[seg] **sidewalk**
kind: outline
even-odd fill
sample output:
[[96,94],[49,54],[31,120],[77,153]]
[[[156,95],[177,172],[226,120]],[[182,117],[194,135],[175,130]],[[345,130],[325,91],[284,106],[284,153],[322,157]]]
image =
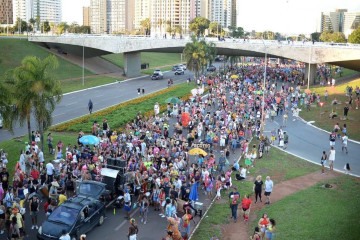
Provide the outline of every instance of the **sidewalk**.
[[[328,172],[327,174],[323,175],[318,172],[314,172],[300,177],[278,183],[274,189],[274,191],[271,196],[271,202],[273,203],[278,201],[292,194],[297,192],[308,188],[316,184],[321,181],[331,179],[339,175],[338,173],[332,173]],[[222,240],[229,240],[248,239],[251,226],[241,221],[234,223],[231,220],[231,223],[223,226],[222,229]],[[261,217],[256,215],[255,216],[254,212],[263,208],[267,206],[261,203],[256,204],[252,203],[251,210],[249,222],[256,221]],[[241,210],[240,204],[238,211],[242,211]]]

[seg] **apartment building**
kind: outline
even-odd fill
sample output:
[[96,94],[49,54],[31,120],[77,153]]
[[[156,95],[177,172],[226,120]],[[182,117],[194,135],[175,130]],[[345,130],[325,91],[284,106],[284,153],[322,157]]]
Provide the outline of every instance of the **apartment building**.
[[322,12],[321,15],[321,29],[320,27],[321,32],[328,31],[337,32],[343,32],[346,38],[351,34],[351,32],[360,26],[360,12],[350,12],[349,13],[347,9],[336,9],[335,12],[326,12],[328,13]]
[[83,7],[83,26],[90,26],[90,7]]
[[13,5],[12,0],[1,0],[0,3],[0,24],[13,24]]
[[134,22],[134,28],[137,29],[141,29],[141,21],[145,20],[146,19],[150,19],[151,17],[151,12],[152,0],[134,0],[135,5]]
[[236,0],[209,0],[208,6],[209,4],[208,18],[211,22],[215,22],[219,23],[222,27],[236,26],[236,6],[237,8]]

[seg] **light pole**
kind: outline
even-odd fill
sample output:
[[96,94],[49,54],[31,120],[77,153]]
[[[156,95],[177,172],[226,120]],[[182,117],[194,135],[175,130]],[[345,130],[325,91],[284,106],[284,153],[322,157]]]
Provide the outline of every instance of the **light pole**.
[[263,39],[262,38],[263,45],[264,43],[265,51],[264,68],[263,86],[262,106],[261,123],[261,133],[263,134],[265,127],[265,97],[266,85],[267,67],[267,48],[265,43]]
[[83,39],[82,54],[82,83],[83,87],[85,83],[84,76],[84,66],[85,68],[84,59],[84,43],[85,37],[83,34]]
[[312,46],[310,46],[309,51],[310,51],[309,54],[308,69],[308,76],[307,89],[309,89],[311,70],[311,66],[312,50]]

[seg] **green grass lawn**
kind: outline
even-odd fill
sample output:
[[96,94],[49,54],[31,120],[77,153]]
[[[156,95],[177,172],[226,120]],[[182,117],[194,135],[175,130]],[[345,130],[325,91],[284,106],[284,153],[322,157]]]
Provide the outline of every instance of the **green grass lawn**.
[[[37,45],[27,41],[27,39],[0,39],[0,47],[1,51],[0,58],[0,79],[7,70],[12,69],[19,66],[23,58],[27,56],[36,56],[42,58],[44,58],[49,55],[49,52]],[[65,60],[61,58],[57,57],[59,62],[59,66],[53,73],[55,78],[59,80],[81,77],[82,75],[82,68]],[[85,75],[90,75],[91,71],[85,70]]]
[[[239,181],[233,180],[233,185],[238,187],[241,196],[252,193],[253,182],[251,178],[261,174],[264,180],[266,176],[271,176],[271,177],[275,184],[287,180],[301,176],[310,173],[314,172],[320,168],[316,165],[308,162],[291,155],[286,154],[286,153],[275,148],[271,148],[269,155],[266,156],[256,161],[256,167],[250,169],[250,176],[248,176],[248,181]],[[213,236],[221,237],[221,225],[229,223],[230,210],[228,203],[228,195],[223,191],[222,197],[225,201],[216,202],[208,212],[208,215],[204,219],[194,235],[194,239],[201,240],[207,240]],[[244,165],[244,159],[239,162]],[[244,237],[238,239],[248,239],[243,236]]]
[[85,83],[83,86],[82,82],[82,78],[70,79],[62,80],[61,83],[62,88],[64,93],[75,91],[77,90],[89,88],[114,82],[118,80],[123,80],[123,78],[115,78],[103,76],[98,76],[92,77],[94,76],[87,76],[89,77],[85,77],[84,83]]
[[[332,131],[335,124],[338,123],[342,126],[346,123],[349,137],[355,140],[360,141],[360,130],[359,126],[360,122],[360,109],[356,110],[355,107],[355,94],[353,94],[353,103],[350,109],[347,120],[342,120],[338,117],[334,119],[330,119],[329,116],[333,108],[331,104],[334,98],[335,98],[342,103],[338,105],[333,109],[338,113],[339,116],[343,117],[343,109],[345,105],[345,102],[348,102],[348,98],[345,94],[346,88],[348,86],[352,86],[355,91],[355,86],[360,86],[360,78],[349,82],[345,82],[335,86],[335,88],[326,86],[327,87],[321,87],[319,86],[311,88],[311,92],[319,93],[324,104],[322,108],[318,106],[311,107],[311,111],[302,110],[299,115],[307,121],[315,121],[314,125],[319,127],[328,131]],[[328,90],[329,96],[327,101],[325,101],[324,94],[325,90]]]
[[[16,163],[19,159],[20,153],[20,151],[25,149],[25,142],[28,142],[28,136],[26,135],[27,136],[12,139],[10,140],[0,142],[0,149],[2,149],[6,152],[8,153],[8,158],[9,162],[7,166],[9,172],[13,177],[13,172],[15,168]],[[55,147],[57,143],[60,139],[64,144],[65,146],[69,144],[73,144],[77,143],[77,134],[67,133],[52,133],[53,139],[53,144]],[[46,143],[45,141],[44,148],[44,154],[46,162],[55,159],[54,156],[49,154],[48,152],[48,148]],[[46,141],[47,132],[44,136],[44,137]]]
[[[153,70],[158,68],[162,70],[163,71],[170,70],[173,64],[174,65],[179,64],[181,61],[181,54],[179,53],[160,53],[146,52],[142,52],[141,55],[141,63],[149,63],[149,69],[144,70],[141,72],[145,74],[149,74],[153,73]],[[110,55],[105,55],[101,57],[105,59],[120,67],[124,68],[124,59],[123,54],[108,54]]]
[[[323,188],[324,183],[319,183],[314,186],[296,193],[281,200],[255,214],[261,216],[265,211],[272,218],[276,219],[277,225],[277,229],[276,240],[295,239],[310,239],[314,240],[333,239],[356,240],[360,238],[359,202],[360,194],[360,183],[359,179],[345,175],[326,181],[334,187],[330,189]],[[251,230],[258,224],[253,223]]]

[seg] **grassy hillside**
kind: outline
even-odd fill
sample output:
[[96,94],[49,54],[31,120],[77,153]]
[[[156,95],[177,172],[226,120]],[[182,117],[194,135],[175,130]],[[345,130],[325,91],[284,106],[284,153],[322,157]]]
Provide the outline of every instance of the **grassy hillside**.
[[[23,58],[30,55],[39,57],[44,58],[50,54],[44,49],[34,44],[29,42],[25,39],[0,39],[0,47],[1,51],[0,58],[0,79],[4,74],[7,70],[12,69],[20,65]],[[54,71],[54,75],[57,79],[62,80],[64,79],[82,77],[82,68],[78,66],[64,60],[58,57],[59,67]],[[86,76],[92,73],[86,70],[85,71]]]
[[[170,70],[172,65],[180,64],[181,60],[181,54],[179,53],[160,53],[146,52],[142,52],[141,55],[141,63],[149,63],[150,72],[146,70],[143,71],[143,73],[148,74],[152,73],[154,68],[158,68],[164,70]],[[123,68],[124,66],[124,58],[123,54],[111,54],[102,56],[105,59],[113,63],[114,64]]]

